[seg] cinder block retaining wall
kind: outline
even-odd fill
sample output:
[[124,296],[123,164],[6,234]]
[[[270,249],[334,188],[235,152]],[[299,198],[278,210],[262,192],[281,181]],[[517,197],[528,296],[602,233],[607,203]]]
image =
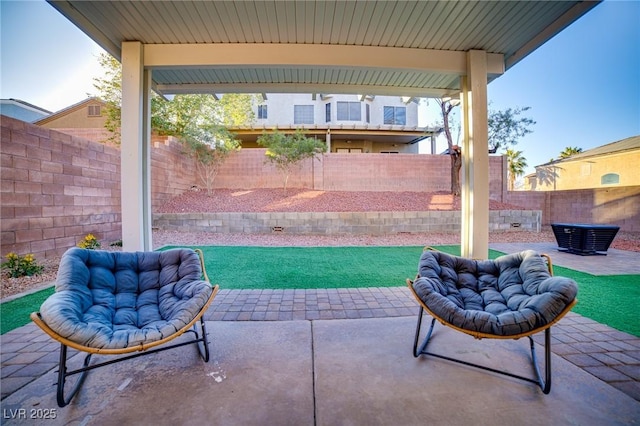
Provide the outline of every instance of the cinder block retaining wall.
[[[153,215],[154,227],[163,230],[176,230],[192,232],[231,233],[265,233],[280,232],[292,234],[391,234],[409,232],[455,232],[461,229],[461,215],[459,211],[403,211],[401,212],[304,212],[236,213],[166,213]],[[490,212],[490,231],[518,230],[539,231],[541,226],[541,210],[505,210]]]

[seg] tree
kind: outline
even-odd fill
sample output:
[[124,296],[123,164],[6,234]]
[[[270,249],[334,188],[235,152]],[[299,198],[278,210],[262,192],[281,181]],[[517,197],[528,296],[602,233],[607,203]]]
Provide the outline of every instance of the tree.
[[508,108],[505,110],[490,110],[488,117],[488,138],[489,152],[494,153],[501,148],[516,145],[521,138],[528,134],[532,133],[531,127],[537,123],[529,117],[520,116],[531,108],[527,107]]
[[[151,126],[153,131],[159,134],[176,136],[184,143],[188,154],[195,158],[197,174],[204,183],[210,194],[213,182],[222,164],[231,153],[239,149],[240,144],[227,129],[227,127],[244,125],[253,121],[252,99],[254,95],[238,94],[225,94],[220,101],[208,94],[198,94],[176,95],[170,102],[153,93],[151,100]],[[105,73],[103,78],[96,78],[94,85],[107,105],[106,112],[107,119],[105,126],[111,133],[110,140],[120,143],[119,129],[121,124],[122,78],[121,64],[108,54],[101,54],[98,59]]]
[[583,151],[582,148],[576,147],[566,147],[559,155],[560,160],[561,159],[565,159],[570,157]]
[[[230,154],[240,149],[240,143],[228,131],[225,137],[222,129],[217,131],[209,133],[204,133],[200,136],[196,135],[189,135],[185,137],[185,143],[190,155],[196,160],[196,172],[198,176],[205,185],[208,194],[211,195],[213,187],[213,183],[221,167]],[[214,134],[213,139],[208,139]]]
[[314,159],[316,155],[324,153],[326,149],[325,143],[314,138],[310,138],[306,137],[302,130],[298,129],[293,135],[286,135],[276,130],[272,133],[265,133],[257,139],[257,143],[267,149],[266,154],[266,161],[274,164],[276,168],[282,172],[284,176],[283,190],[286,195],[288,178],[295,167],[299,167],[304,159],[310,158]]
[[[524,107],[522,108],[509,108],[505,110],[490,110],[488,117],[488,145],[489,153],[496,153],[498,149],[517,144],[519,139],[532,132],[530,128],[536,122],[528,117],[521,116],[524,112],[528,111],[531,107]],[[450,115],[454,107],[460,103],[455,100],[445,100],[437,99],[438,104],[440,105],[443,122],[443,127],[448,145],[448,152],[451,156],[451,192],[455,195],[460,195],[460,184],[461,152],[458,146],[453,144],[452,136],[450,130]]]
[[522,151],[517,151],[507,148],[505,152],[507,157],[508,165],[508,189],[512,191],[514,190],[516,178],[523,175],[526,167],[527,167],[527,163],[526,159],[522,155]]
[[[170,102],[155,94],[151,96],[151,124],[152,130],[164,135],[171,135],[181,138],[200,134],[204,131],[211,132],[217,132],[225,126],[237,126],[250,123],[254,118],[252,107],[252,100],[255,95],[241,94],[227,94],[219,101],[209,94],[198,94],[176,95]],[[104,77],[94,79],[94,86],[98,91],[100,96],[107,104],[107,122],[105,126],[113,135],[113,139],[119,139],[122,93],[122,77],[121,64],[111,56],[103,53],[99,55],[98,60],[104,71]],[[220,137],[224,138],[228,135],[223,132]]]
[[114,143],[120,143],[120,128],[121,116],[120,112],[122,97],[122,75],[120,63],[112,56],[102,52],[98,57],[98,61],[104,72],[104,77],[100,78],[94,78],[94,87],[98,92],[101,99],[106,103],[105,112],[105,127],[110,133],[108,140]]

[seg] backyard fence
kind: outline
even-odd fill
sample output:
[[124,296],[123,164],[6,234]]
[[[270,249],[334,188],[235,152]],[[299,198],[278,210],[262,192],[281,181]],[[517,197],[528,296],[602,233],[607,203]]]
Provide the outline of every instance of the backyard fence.
[[[21,254],[32,253],[38,257],[57,256],[76,244],[89,232],[105,243],[121,239],[121,193],[120,152],[118,148],[63,133],[2,116],[1,173],[1,225],[2,229],[1,250],[3,256],[10,252]],[[408,191],[431,192],[448,190],[450,186],[450,158],[444,155],[390,154],[333,154],[325,154],[320,160],[308,160],[291,176],[289,186],[323,190],[360,191]],[[553,222],[567,222],[606,223],[618,225],[624,231],[640,231],[640,187],[616,187],[556,192],[506,192],[506,163],[503,156],[490,156],[490,197],[495,200],[520,206],[529,211],[541,211],[540,223],[543,227]],[[153,137],[151,154],[152,170],[152,206],[158,206],[174,196],[201,185],[197,180],[194,161],[185,155],[181,145],[173,139]],[[215,188],[281,188],[282,178],[273,166],[264,162],[264,149],[245,149],[231,156],[216,179]],[[526,223],[523,219],[509,219],[496,229],[513,229],[512,223]],[[418,218],[403,218],[390,228],[406,232],[402,221],[417,222]],[[356,218],[359,223],[372,219],[366,216]],[[265,222],[268,229],[278,226]],[[452,231],[459,229],[452,223]]]

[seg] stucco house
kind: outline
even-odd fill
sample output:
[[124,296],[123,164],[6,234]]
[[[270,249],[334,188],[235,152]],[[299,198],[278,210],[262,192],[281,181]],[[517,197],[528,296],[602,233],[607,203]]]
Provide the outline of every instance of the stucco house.
[[640,174],[637,167],[640,163],[640,135],[638,135],[588,150],[565,159],[556,160],[535,167],[537,173],[525,176],[525,190],[546,191],[580,189],[640,185]]
[[309,137],[316,137],[326,142],[329,152],[340,153],[418,153],[418,142],[437,135],[442,129],[418,126],[418,99],[414,97],[362,95],[348,94],[315,94],[269,93],[258,96],[254,106],[255,122],[248,126],[231,129],[241,140],[244,148],[257,147],[256,139],[265,132],[275,131],[291,132],[301,128]]
[[[230,129],[241,141],[243,149],[260,147],[255,140],[264,133],[273,131],[292,132],[300,128],[310,137],[316,137],[327,143],[329,153],[418,153],[418,142],[435,137],[443,130],[439,128],[418,127],[418,99],[413,97],[360,95],[316,94],[292,94],[270,93],[255,96],[253,108],[255,120],[248,125]],[[106,105],[102,100],[96,97],[91,97],[38,120],[34,124],[103,143],[111,136],[104,128],[105,118],[102,113]]]
[[60,110],[36,121],[33,124],[50,129],[54,129],[63,133],[84,138],[98,142],[107,142],[111,135],[105,128],[106,118],[103,113],[107,103],[96,97],[90,97]]

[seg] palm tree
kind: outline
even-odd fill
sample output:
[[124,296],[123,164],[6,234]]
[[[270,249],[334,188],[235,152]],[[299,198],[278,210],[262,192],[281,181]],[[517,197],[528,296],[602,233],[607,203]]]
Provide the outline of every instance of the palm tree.
[[508,190],[514,190],[515,183],[516,177],[524,175],[524,170],[527,166],[527,161],[522,155],[522,151],[517,151],[510,149],[506,149],[505,153],[507,157],[508,165]]
[[567,147],[560,153],[559,157],[560,159],[564,159],[576,154],[580,153],[582,152],[582,148],[576,147]]

